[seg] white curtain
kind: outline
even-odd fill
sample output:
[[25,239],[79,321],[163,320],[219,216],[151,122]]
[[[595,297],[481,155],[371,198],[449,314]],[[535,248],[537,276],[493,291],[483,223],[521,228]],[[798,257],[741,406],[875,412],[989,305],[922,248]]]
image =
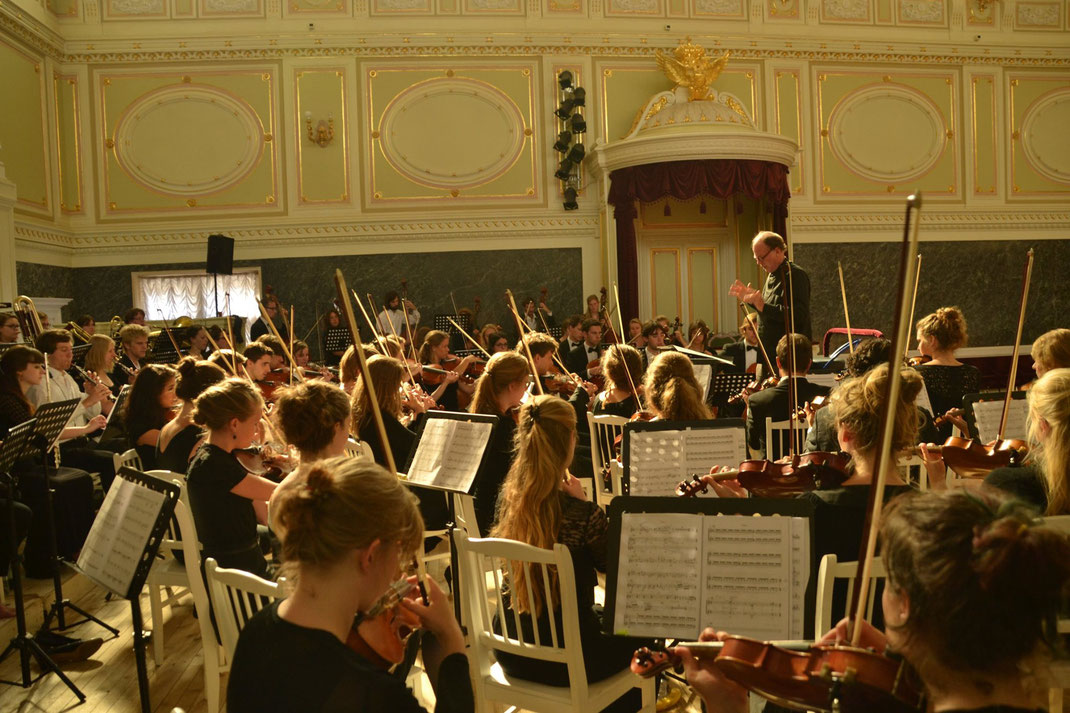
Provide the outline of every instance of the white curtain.
[[247,327],[260,317],[256,299],[260,292],[260,275],[258,270],[238,272],[232,275],[187,274],[138,276],[140,304],[144,306],[147,319],[164,319],[171,321],[182,316],[188,316],[196,320],[216,317],[216,290],[215,281],[218,276],[218,299],[219,311],[226,315],[228,311],[226,296],[229,292],[229,314],[245,317]]

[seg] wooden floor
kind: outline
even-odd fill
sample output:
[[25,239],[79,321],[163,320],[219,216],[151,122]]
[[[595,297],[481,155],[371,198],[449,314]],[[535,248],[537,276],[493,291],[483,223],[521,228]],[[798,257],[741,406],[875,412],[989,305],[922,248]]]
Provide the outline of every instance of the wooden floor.
[[[65,577],[64,594],[70,601],[121,631],[119,637],[105,641],[100,650],[88,661],[65,665],[63,670],[88,698],[81,706],[76,696],[53,674],[46,675],[29,689],[12,686],[0,687],[0,713],[29,713],[74,710],[84,713],[137,713],[140,709],[133,646],[130,603],[124,600],[105,601],[105,592],[81,576],[69,571]],[[176,607],[173,615],[165,608],[165,660],[159,668],[153,663],[150,644],[147,654],[152,711],[168,713],[177,706],[188,713],[206,713],[207,707],[203,689],[202,650],[197,622],[192,615],[192,598],[188,604]],[[25,602],[30,630],[35,630],[42,620],[44,606],[53,600],[51,580],[26,580]],[[85,623],[63,632],[79,638],[106,637],[111,634],[92,623]],[[0,665],[0,679],[13,680],[20,677],[18,657],[13,655]],[[16,633],[14,619],[0,620],[0,640],[5,645]],[[148,600],[143,596],[141,606],[146,618],[145,629],[150,629]],[[12,592],[6,592],[8,604],[12,606]],[[30,667],[34,675],[39,674],[35,663]]]

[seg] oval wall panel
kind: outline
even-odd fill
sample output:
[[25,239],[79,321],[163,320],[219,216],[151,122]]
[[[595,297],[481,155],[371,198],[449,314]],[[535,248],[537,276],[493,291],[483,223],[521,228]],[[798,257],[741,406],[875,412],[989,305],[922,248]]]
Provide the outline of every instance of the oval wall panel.
[[470,188],[487,183],[504,174],[520,157],[525,145],[524,117],[516,103],[496,87],[478,80],[455,77],[428,80],[412,86],[397,95],[384,110],[379,125],[380,146],[385,158],[401,175],[419,184],[442,189]]
[[947,143],[947,129],[939,108],[926,96],[909,88],[892,84],[882,84],[863,87],[845,96],[837,105],[829,117],[828,134],[830,148],[838,160],[854,173],[864,178],[882,182],[900,182],[920,177],[934,166],[942,155]]
[[173,196],[192,197],[215,193],[240,183],[258,164],[264,145],[262,125],[255,111],[243,100],[214,87],[184,84],[155,90],[141,96],[129,105],[117,122],[114,141],[117,161],[124,171],[136,182],[154,191]]
[[1059,183],[1070,183],[1070,134],[1066,131],[1070,124],[1070,90],[1061,88],[1045,94],[1038,98],[1025,112],[1019,132],[1022,148],[1031,167],[1046,178]]

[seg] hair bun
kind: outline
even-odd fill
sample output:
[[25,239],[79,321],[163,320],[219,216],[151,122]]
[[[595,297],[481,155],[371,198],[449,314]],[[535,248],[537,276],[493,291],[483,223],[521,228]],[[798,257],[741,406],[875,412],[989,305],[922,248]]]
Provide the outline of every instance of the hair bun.
[[1020,513],[1000,517],[989,523],[975,526],[972,540],[973,566],[981,588],[986,591],[1021,587],[1023,582],[1029,582],[1035,594],[1042,595],[1050,585],[1059,588],[1067,576],[1070,562],[1066,562],[1059,572],[1053,571],[1046,554],[1054,548],[1060,549],[1065,555],[1070,556],[1070,545],[1062,534],[1044,527],[1035,527]]

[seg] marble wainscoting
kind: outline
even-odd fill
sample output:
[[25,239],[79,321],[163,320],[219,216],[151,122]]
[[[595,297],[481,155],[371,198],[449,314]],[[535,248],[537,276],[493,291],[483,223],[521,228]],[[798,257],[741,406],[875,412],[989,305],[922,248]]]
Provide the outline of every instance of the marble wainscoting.
[[[914,321],[944,306],[959,306],[967,319],[970,346],[1012,345],[1018,318],[1024,269],[1030,244],[1024,241],[921,242],[922,267]],[[845,326],[836,265],[842,262],[852,328],[877,328],[890,334],[894,315],[900,245],[896,243],[807,243],[794,246],[796,262],[808,272],[811,280],[814,339],[820,340],[828,328]],[[1035,259],[1022,340],[1027,344],[1049,329],[1070,326],[1070,281],[1066,278],[1070,261],[1070,240],[1050,240],[1034,243]]]
[[[235,267],[261,267],[263,286],[271,285],[284,302],[293,304],[298,338],[303,337],[335,297],[334,269],[341,268],[349,286],[363,296],[370,292],[378,304],[388,290],[401,291],[401,278],[408,281],[409,296],[422,313],[422,323],[429,324],[434,315],[452,313],[450,291],[459,307],[472,307],[477,296],[483,301],[478,321],[512,325],[505,299],[505,289],[512,290],[518,301],[527,295],[538,299],[540,288],[547,288],[549,305],[558,321],[583,309],[581,250],[577,248],[386,254],[254,260],[235,260]],[[203,263],[189,263],[86,268],[62,268],[29,263],[16,264],[20,292],[32,295],[72,297],[64,318],[87,313],[104,322],[129,308],[132,301],[131,272],[146,271],[203,269]]]

